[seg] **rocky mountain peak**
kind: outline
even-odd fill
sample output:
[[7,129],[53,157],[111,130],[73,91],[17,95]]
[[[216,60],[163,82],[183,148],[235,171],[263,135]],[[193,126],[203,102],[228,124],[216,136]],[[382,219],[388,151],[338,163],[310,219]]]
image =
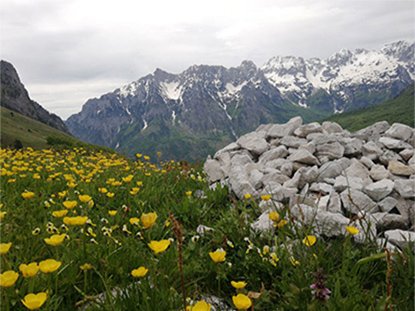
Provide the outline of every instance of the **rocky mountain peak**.
[[59,130],[69,133],[69,131],[63,121],[56,115],[50,113],[37,103],[30,99],[28,92],[25,87],[21,82],[17,71],[11,63],[3,60],[0,60],[0,72],[1,80],[0,87],[1,91],[0,104],[9,109],[20,113],[26,116],[46,124]]
[[350,50],[346,49],[341,49],[340,51],[334,54],[330,57],[327,60],[327,64],[330,66],[343,66],[350,62],[351,58],[353,57],[353,53]]

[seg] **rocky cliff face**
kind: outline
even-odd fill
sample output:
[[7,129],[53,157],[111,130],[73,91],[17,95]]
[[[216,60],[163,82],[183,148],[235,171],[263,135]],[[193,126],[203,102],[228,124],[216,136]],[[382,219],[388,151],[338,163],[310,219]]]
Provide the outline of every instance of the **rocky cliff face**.
[[[195,145],[195,141],[205,140],[205,145],[211,146],[202,153],[202,157],[215,149],[211,141],[228,142],[264,123],[277,122],[286,122],[291,116],[300,115],[307,120],[320,119],[331,114],[366,107],[396,96],[403,90],[413,83],[414,71],[414,45],[402,41],[387,45],[381,51],[371,51],[360,49],[354,51],[342,50],[326,60],[316,59],[304,59],[300,57],[274,57],[259,69],[252,61],[244,61],[239,67],[227,68],[220,66],[193,66],[181,73],[176,75],[158,69],[153,73],[98,98],[88,100],[81,112],[70,117],[67,121],[68,127],[75,136],[92,143],[105,145],[130,154],[139,151],[154,153],[159,149],[172,158],[183,157],[192,160],[191,150],[203,148]],[[182,144],[186,152],[178,155],[178,144]]]
[[236,141],[220,150],[205,162],[204,168],[214,188],[219,182],[227,184],[232,192],[240,199],[244,199],[247,193],[253,196],[270,195],[271,200],[262,202],[260,206],[264,212],[252,226],[256,230],[273,230],[274,226],[268,216],[271,210],[282,209],[284,204],[289,204],[292,219],[302,224],[312,225],[316,234],[332,237],[345,234],[345,226],[352,224],[360,229],[360,233],[353,238],[361,242],[367,239],[376,239],[381,244],[385,243],[384,237],[400,247],[415,239],[414,207],[415,191],[414,187],[415,169],[415,130],[407,125],[396,123],[391,126],[385,121],[380,122],[354,133],[344,130],[336,123],[330,122],[303,124],[302,119],[297,117],[284,124],[274,124],[262,125],[255,131],[242,136]]
[[41,122],[62,131],[69,133],[69,131],[63,121],[56,115],[50,113],[37,103],[29,98],[29,94],[20,80],[17,72],[13,65],[3,60],[0,63],[0,68],[1,84],[0,82],[1,96],[0,101],[1,105],[7,108],[20,113],[26,116]]

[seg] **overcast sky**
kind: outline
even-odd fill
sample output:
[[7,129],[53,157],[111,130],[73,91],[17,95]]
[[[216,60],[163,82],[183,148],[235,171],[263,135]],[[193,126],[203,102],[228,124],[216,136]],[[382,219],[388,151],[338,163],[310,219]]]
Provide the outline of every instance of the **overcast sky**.
[[326,58],[342,48],[362,48],[377,49],[386,43],[403,39],[413,41],[415,36],[415,2],[394,0],[385,1],[373,0],[359,1],[311,0],[125,0],[0,0],[0,58],[13,63],[32,98],[64,119],[79,111],[87,99],[99,96],[154,71],[157,67],[176,74],[194,64],[219,64],[227,67],[239,65],[244,58],[252,60],[259,66],[263,65],[271,56],[284,55]]

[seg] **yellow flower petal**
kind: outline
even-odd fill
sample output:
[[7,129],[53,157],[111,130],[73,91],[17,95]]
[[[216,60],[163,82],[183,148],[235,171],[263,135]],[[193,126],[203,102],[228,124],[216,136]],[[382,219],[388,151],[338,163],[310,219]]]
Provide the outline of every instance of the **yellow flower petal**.
[[346,226],[346,230],[349,234],[354,235],[358,234],[359,233],[359,229],[353,226]]
[[7,253],[10,249],[12,245],[12,243],[10,242],[8,243],[0,243],[0,255],[3,255]]
[[231,281],[231,285],[236,289],[242,289],[246,287],[247,283],[244,281]]
[[169,246],[171,242],[169,241],[171,240],[162,240],[158,241],[150,241],[150,243],[148,245],[150,248],[156,254],[158,254],[164,252]]
[[225,251],[222,249],[217,249],[217,250],[213,252],[209,252],[209,255],[210,257],[214,263],[220,263],[225,261],[226,259],[226,251]]
[[134,269],[131,271],[131,275],[136,278],[140,277],[144,277],[148,272],[148,269],[143,266],[138,267],[140,268]]
[[309,247],[313,246],[316,242],[317,240],[316,236],[312,235],[309,235],[305,237],[302,242],[303,242],[303,244]]
[[45,292],[41,292],[36,294],[31,293],[25,296],[23,300],[21,300],[21,301],[26,308],[30,310],[36,310],[42,307],[42,306],[45,302],[47,299],[47,293]]
[[247,296],[243,294],[239,294],[237,295],[232,297],[232,300],[235,306],[238,310],[245,310],[251,307],[252,303],[251,299]]

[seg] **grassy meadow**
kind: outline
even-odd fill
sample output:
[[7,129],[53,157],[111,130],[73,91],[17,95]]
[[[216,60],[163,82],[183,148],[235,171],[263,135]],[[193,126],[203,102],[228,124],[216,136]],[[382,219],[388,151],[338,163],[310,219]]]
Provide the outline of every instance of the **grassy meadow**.
[[[355,228],[351,227],[344,237],[333,239],[312,235],[312,228],[302,225],[291,216],[288,208],[270,214],[276,230],[263,233],[254,232],[250,226],[261,213],[260,205],[272,204],[267,195],[257,199],[247,194],[245,200],[239,201],[220,185],[211,190],[200,168],[172,161],[160,162],[140,154],[132,161],[116,154],[76,147],[63,150],[1,149],[1,236],[0,255],[1,263],[1,310],[194,310],[211,310],[209,297],[214,296],[222,301],[223,310],[265,310],[414,310],[414,255],[410,248],[395,253],[387,252],[370,241],[363,245],[354,243],[353,236]],[[196,231],[199,225],[208,226],[201,230]]]

